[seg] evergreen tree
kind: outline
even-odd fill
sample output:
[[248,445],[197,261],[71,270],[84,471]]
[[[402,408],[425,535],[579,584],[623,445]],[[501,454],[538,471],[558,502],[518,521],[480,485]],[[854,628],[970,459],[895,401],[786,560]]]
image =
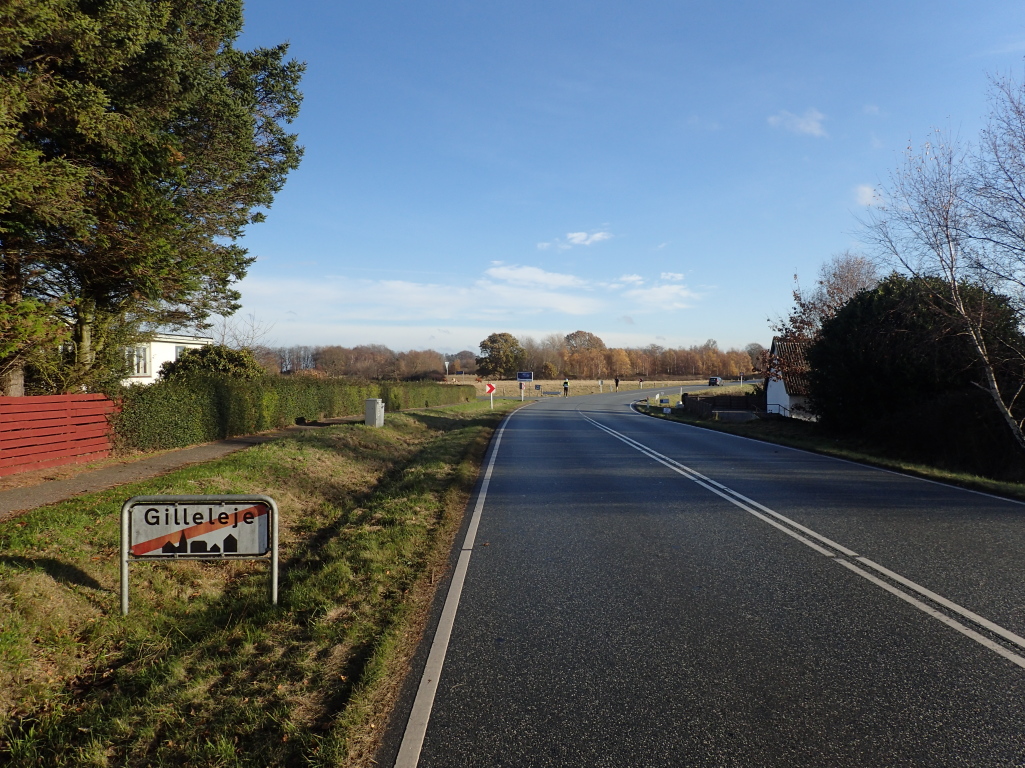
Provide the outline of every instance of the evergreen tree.
[[[286,45],[244,52],[233,47],[242,25],[241,0],[15,0],[0,10],[0,87],[13,82],[12,97],[0,96],[0,163],[28,171],[0,179],[0,262],[5,304],[37,298],[67,326],[70,336],[69,387],[90,383],[113,335],[121,342],[124,327],[201,325],[210,314],[229,314],[239,306],[233,285],[253,261],[237,243],[247,225],[258,222],[302,154],[295,137],[282,127],[296,116],[301,96],[297,89],[303,65],[286,59]],[[33,195],[42,196],[47,205],[33,205]]]

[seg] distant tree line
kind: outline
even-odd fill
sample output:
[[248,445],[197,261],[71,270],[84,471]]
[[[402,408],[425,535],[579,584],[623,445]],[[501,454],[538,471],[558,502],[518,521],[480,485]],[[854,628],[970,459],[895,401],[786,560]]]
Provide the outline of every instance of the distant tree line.
[[579,330],[567,335],[550,334],[538,340],[528,336],[520,340],[508,333],[496,333],[481,342],[481,355],[476,358],[478,370],[485,376],[512,378],[518,370],[532,371],[537,378],[552,379],[565,376],[589,379],[640,377],[703,377],[715,375],[733,378],[756,369],[764,347],[753,342],[743,350],[721,350],[714,339],[686,348],[669,348],[654,344],[641,348],[608,348],[596,334]]
[[721,350],[714,339],[688,348],[668,348],[656,345],[640,348],[608,348],[598,336],[583,330],[568,335],[550,334],[538,340],[528,336],[520,340],[508,333],[496,333],[481,342],[481,355],[466,349],[450,355],[430,349],[423,350],[395,351],[383,345],[373,344],[350,347],[297,345],[276,347],[253,346],[254,355],[266,371],[271,373],[358,378],[373,380],[442,380],[447,372],[450,378],[458,373],[510,379],[520,370],[531,370],[536,378],[553,379],[565,376],[591,379],[621,377],[703,377],[718,375],[732,378],[755,371],[765,349],[761,344],[751,343],[743,350]]
[[275,347],[255,347],[254,353],[264,369],[271,373],[347,377],[374,380],[442,380],[445,375],[445,361],[449,362],[449,374],[461,371],[472,374],[476,371],[473,352],[467,351],[447,355],[430,349],[426,350],[394,351],[383,345],[371,344],[348,347],[334,345],[322,346],[299,345]]

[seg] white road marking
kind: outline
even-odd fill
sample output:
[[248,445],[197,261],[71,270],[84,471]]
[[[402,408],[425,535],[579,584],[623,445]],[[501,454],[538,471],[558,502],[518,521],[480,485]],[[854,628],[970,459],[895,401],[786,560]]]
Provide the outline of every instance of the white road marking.
[[[1025,669],[1025,658],[1013,652],[875,576],[836,554],[840,553],[880,573],[1017,646],[1025,648],[1025,639],[1010,631],[900,575],[860,555],[852,550],[729,488],[621,433],[581,413],[582,417],[593,425],[643,454],[723,498],[823,555],[832,559],[874,584],[897,596],[932,617],[940,621]],[[833,551],[826,550],[820,543],[830,547]]]
[[915,591],[927,598],[939,604],[998,635],[1008,641],[1020,647],[1025,649],[1025,639],[1018,635],[960,606],[904,577],[864,557],[857,557],[859,562],[881,573]]
[[1025,658],[1018,655],[969,628],[952,618],[940,612],[862,569],[846,560],[834,559],[836,562],[869,581],[914,606],[928,615],[938,620],[1009,660],[1016,665],[1025,669]]
[[505,421],[496,435],[490,458],[457,562],[424,670],[404,733],[395,764],[395,768],[415,768],[418,763],[444,662],[471,554],[501,441],[506,427],[514,411]]

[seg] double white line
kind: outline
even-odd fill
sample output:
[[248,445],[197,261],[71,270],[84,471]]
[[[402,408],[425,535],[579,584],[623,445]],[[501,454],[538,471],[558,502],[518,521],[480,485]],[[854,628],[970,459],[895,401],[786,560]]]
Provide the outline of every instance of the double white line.
[[1012,646],[1025,651],[1025,639],[1018,635],[878,564],[846,547],[704,475],[581,413],[585,419],[599,429],[652,459],[722,498],[883,589],[1007,659],[1025,670],[1025,657],[969,627],[951,616],[920,600],[877,575],[881,575],[939,606],[1002,639]]

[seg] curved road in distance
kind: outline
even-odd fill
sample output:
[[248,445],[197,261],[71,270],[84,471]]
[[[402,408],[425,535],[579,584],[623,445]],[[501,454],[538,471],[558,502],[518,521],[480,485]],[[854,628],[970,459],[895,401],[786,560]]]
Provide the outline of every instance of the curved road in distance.
[[397,766],[672,766],[713,767],[1025,766],[1025,505],[803,452],[641,416],[627,407],[640,394],[635,391],[545,400],[517,412],[507,422],[495,458],[440,679],[424,732],[407,736]]

